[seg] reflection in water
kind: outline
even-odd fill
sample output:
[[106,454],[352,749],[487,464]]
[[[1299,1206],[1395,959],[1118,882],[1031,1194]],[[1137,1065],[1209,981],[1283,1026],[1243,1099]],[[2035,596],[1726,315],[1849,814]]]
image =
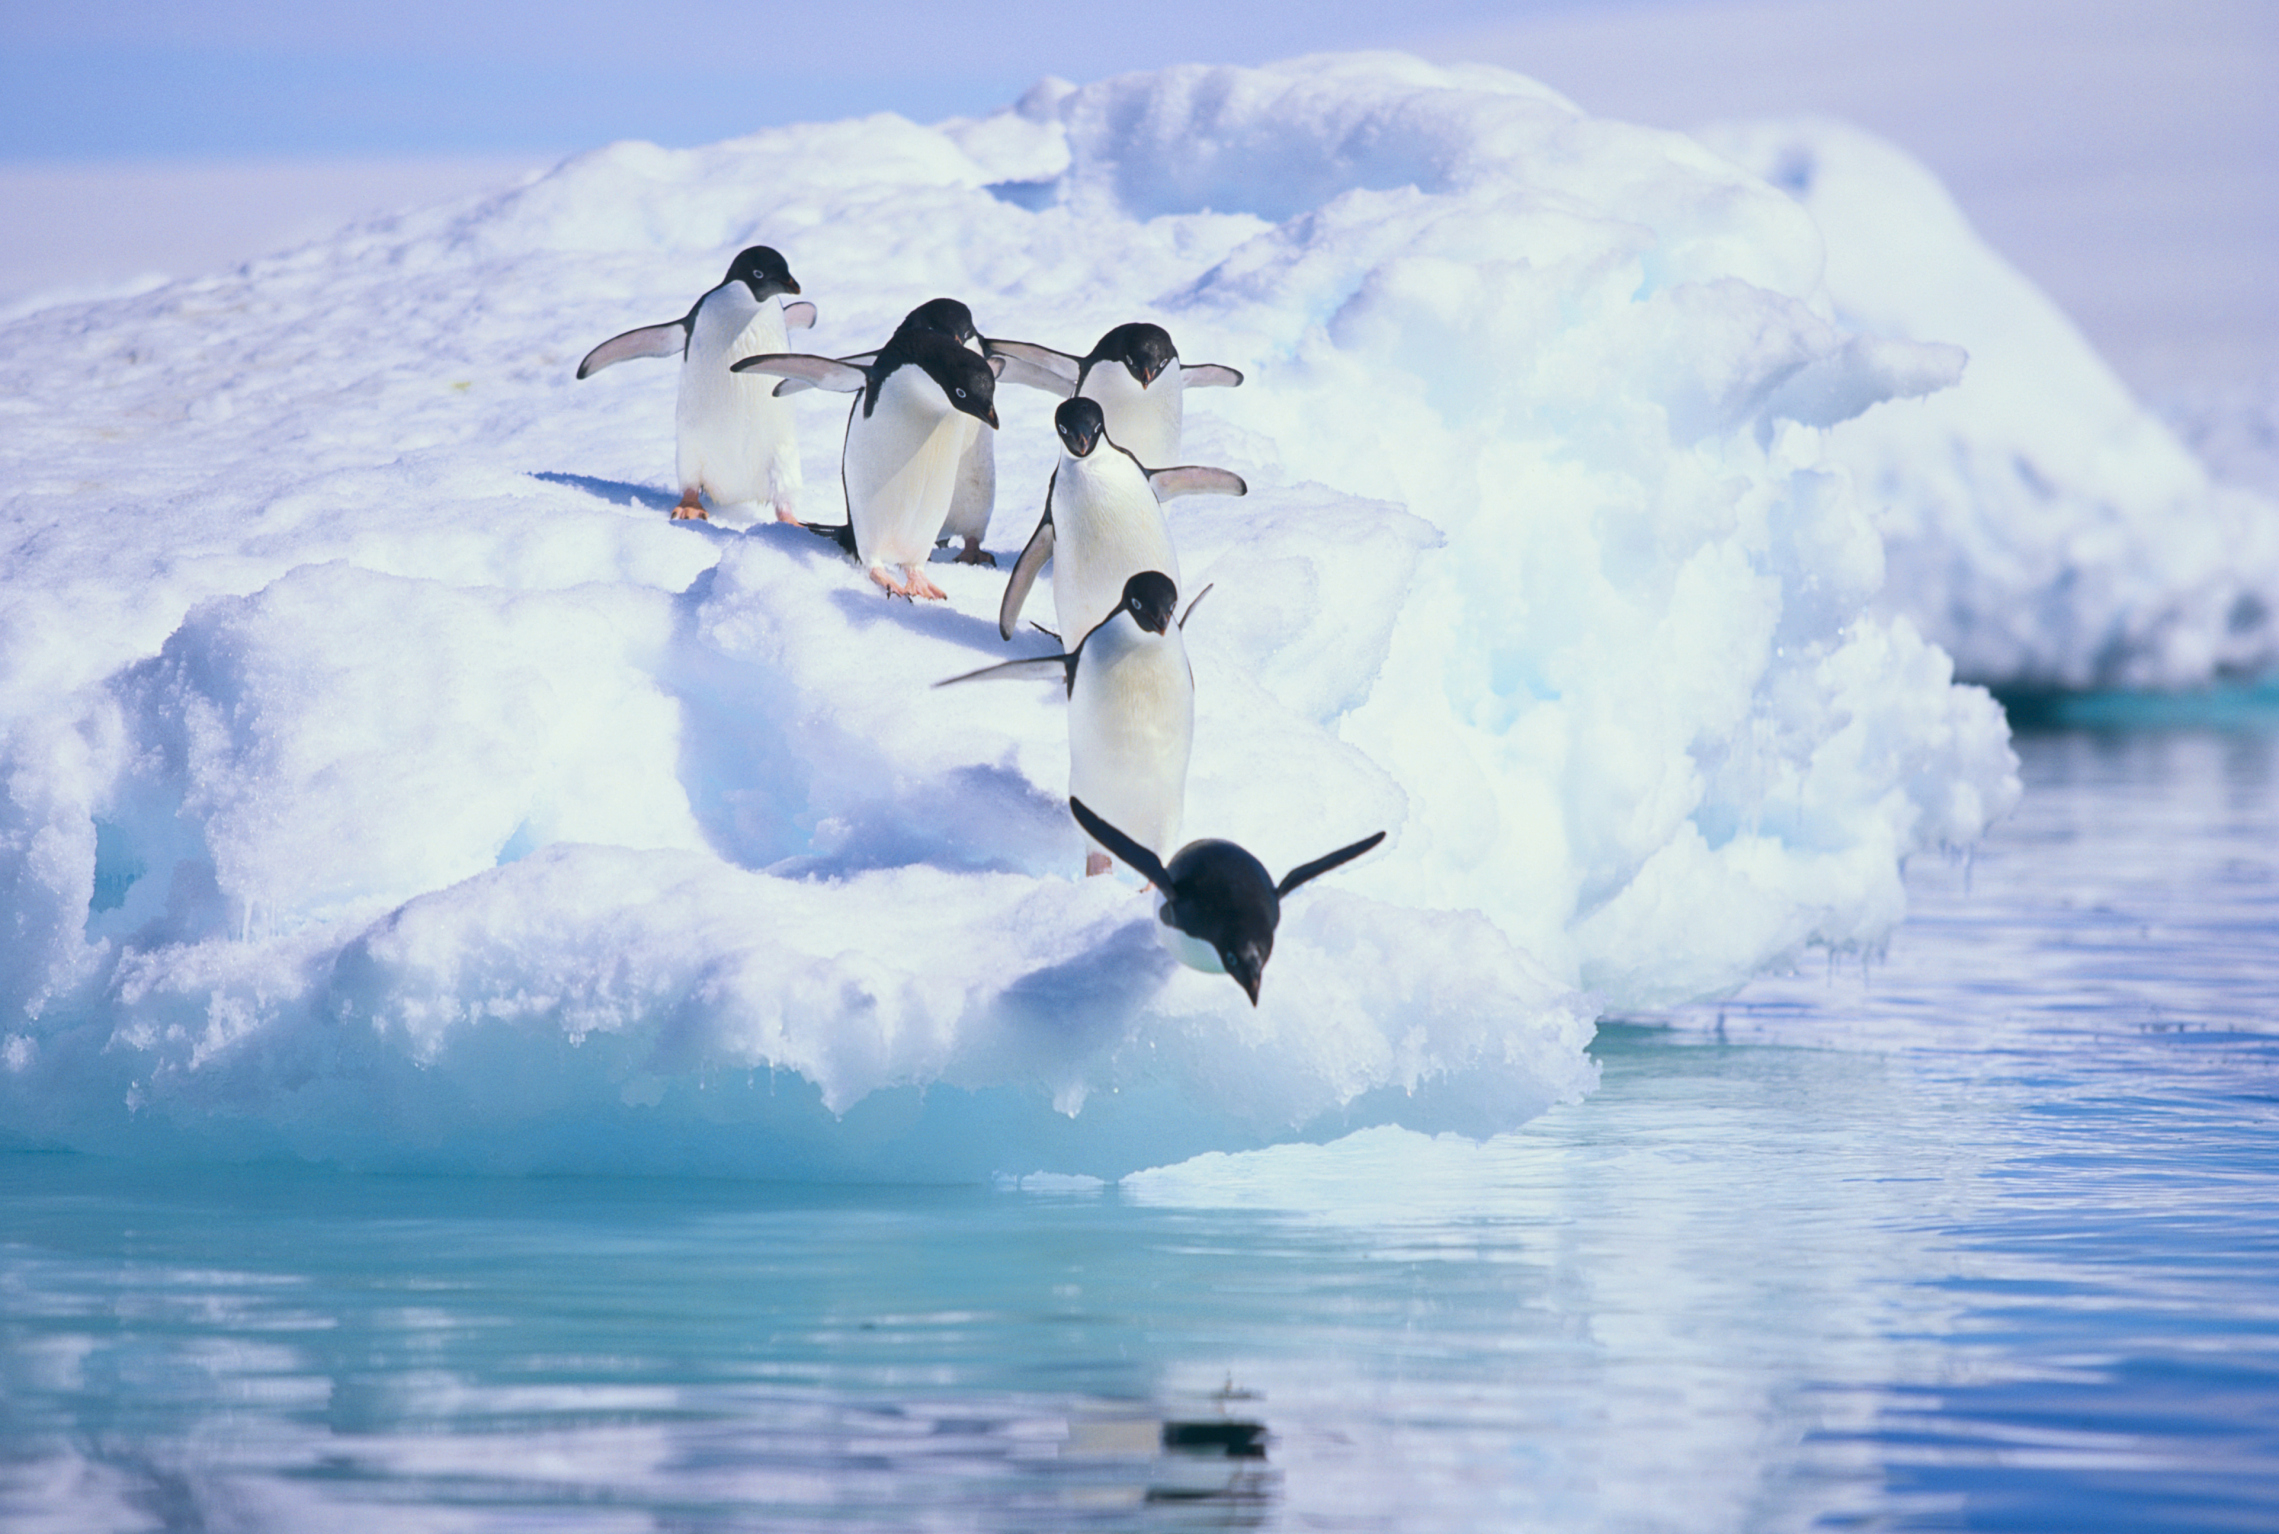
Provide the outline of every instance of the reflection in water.
[[1913,870],[1917,915],[1878,962],[1819,964],[1663,1026],[1604,1029],[1599,1093],[1486,1145],[1379,1130],[1335,1145],[1198,1161],[1100,1188],[819,1190],[730,1183],[358,1178],[280,1168],[158,1172],[70,1157],[0,1156],[0,1524],[13,1528],[1752,1529],[1834,1526],[2160,1529],[2279,1526],[2279,786],[2268,736],[2027,738],[2028,802],[1974,862]]

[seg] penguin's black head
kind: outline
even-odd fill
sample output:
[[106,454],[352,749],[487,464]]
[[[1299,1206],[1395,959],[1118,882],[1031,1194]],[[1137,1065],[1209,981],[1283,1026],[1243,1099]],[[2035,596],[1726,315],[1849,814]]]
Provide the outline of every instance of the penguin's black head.
[[1080,396],[1065,400],[1057,407],[1054,418],[1056,431],[1068,453],[1073,457],[1081,459],[1090,455],[1104,435],[1104,414],[1096,401]]
[[1270,930],[1262,935],[1236,945],[1219,947],[1218,953],[1221,963],[1249,997],[1254,1007],[1258,1004],[1264,969],[1272,951],[1273,935]]
[[1279,920],[1279,898],[1270,875],[1253,855],[1235,843],[1213,839],[1192,842],[1178,853],[1166,868],[1168,884],[1161,920],[1211,947],[1220,963],[1256,1006]]
[[802,290],[790,272],[784,259],[773,247],[758,246],[745,249],[734,259],[724,282],[743,281],[757,300],[763,301],[771,296],[785,294],[798,295]]
[[977,338],[977,330],[968,306],[960,301],[945,297],[938,297],[918,306],[908,313],[898,327],[898,333],[909,331],[925,331],[943,335],[962,345],[971,346]]
[[1162,327],[1146,322],[1133,322],[1116,327],[1104,335],[1094,349],[1093,360],[1120,362],[1143,389],[1149,386],[1178,356],[1170,336]]
[[1004,359],[986,359],[938,332],[898,332],[887,348],[917,362],[934,379],[953,408],[980,419],[995,429],[999,423],[993,400],[997,371]]
[[1175,615],[1177,604],[1177,591],[1174,581],[1159,571],[1143,571],[1130,577],[1125,584],[1119,608],[1131,614],[1143,629],[1160,635],[1166,633]]

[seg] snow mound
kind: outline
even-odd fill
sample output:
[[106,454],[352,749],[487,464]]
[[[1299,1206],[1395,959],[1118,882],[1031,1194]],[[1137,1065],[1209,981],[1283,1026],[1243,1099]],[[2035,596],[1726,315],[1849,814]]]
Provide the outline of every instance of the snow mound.
[[[12,545],[0,597],[0,1129],[10,1140],[151,1156],[300,1156],[354,1165],[968,1179],[1037,1169],[1094,1175],[1383,1123],[1484,1136],[1588,1089],[1593,1018],[1726,990],[1808,945],[1874,945],[1902,915],[1901,861],[1976,839],[2017,793],[2001,712],[1905,621],[1873,615],[1883,553],[1826,428],[1952,383],[1962,357],[1941,341],[1847,331],[1820,305],[1821,239],[1794,201],[1683,137],[1593,120],[1521,77],[1374,55],[1042,85],[995,117],[924,128],[890,117],[797,127],[688,152],[615,144],[510,193],[374,224],[224,276],[0,329],[0,504]],[[962,296],[988,332],[1081,349],[1113,323],[1146,316],[1249,382],[1191,401],[1186,456],[1243,473],[1252,495],[1170,507],[1191,591],[1217,583],[1188,630],[1199,700],[1187,825],[1242,840],[1276,871],[1383,827],[1386,847],[1294,896],[1255,1012],[1231,982],[1178,969],[1154,941],[1150,902],[1122,880],[1083,880],[1055,689],[927,684],[1046,641],[995,637],[1002,573],[938,563],[946,605],[892,603],[809,533],[669,523],[673,368],[633,364],[575,383],[574,362],[599,337],[682,312],[740,245],[776,244],[821,310],[816,351],[863,350],[923,298]],[[995,549],[1009,556],[1034,524],[1055,454],[1047,397],[1005,391]],[[833,521],[842,399],[800,395],[809,517]]]
[[2279,505],[2246,489],[2213,484],[2200,460],[2130,393],[2047,297],[1980,240],[1933,174],[1895,147],[1846,124],[1806,121],[1725,125],[1700,131],[1703,142],[1798,198],[1827,240],[1826,291],[1843,326],[1874,337],[1940,339],[1968,349],[1969,371],[1959,387],[1854,420],[1833,433],[1833,457],[1850,469],[1884,536],[1888,574],[1881,610],[1909,615],[1972,679],[2015,689],[2178,688],[2279,666]]

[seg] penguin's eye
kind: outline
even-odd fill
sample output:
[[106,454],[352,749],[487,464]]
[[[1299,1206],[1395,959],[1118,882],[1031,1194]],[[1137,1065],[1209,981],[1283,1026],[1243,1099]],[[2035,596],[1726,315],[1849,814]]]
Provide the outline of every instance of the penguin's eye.
[[966,391],[962,388],[956,388],[954,392],[958,398],[966,398]]

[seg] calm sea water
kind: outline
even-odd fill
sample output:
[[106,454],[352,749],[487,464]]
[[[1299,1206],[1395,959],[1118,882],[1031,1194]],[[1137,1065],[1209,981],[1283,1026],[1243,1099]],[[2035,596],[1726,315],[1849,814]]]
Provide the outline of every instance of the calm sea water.
[[1289,1530],[2272,1529],[2279,1526],[2279,754],[2272,734],[2238,730],[2026,736],[2027,804],[1972,862],[1913,869],[1914,916],[1879,963],[1817,966],[1663,1025],[1606,1027],[1600,1092],[1486,1146],[1389,1134],[1153,1173],[1117,1188],[805,1189],[733,1184],[356,1178],[282,1169],[155,1173],[68,1156],[0,1156],[0,1524],[11,1530],[1285,1529]]

